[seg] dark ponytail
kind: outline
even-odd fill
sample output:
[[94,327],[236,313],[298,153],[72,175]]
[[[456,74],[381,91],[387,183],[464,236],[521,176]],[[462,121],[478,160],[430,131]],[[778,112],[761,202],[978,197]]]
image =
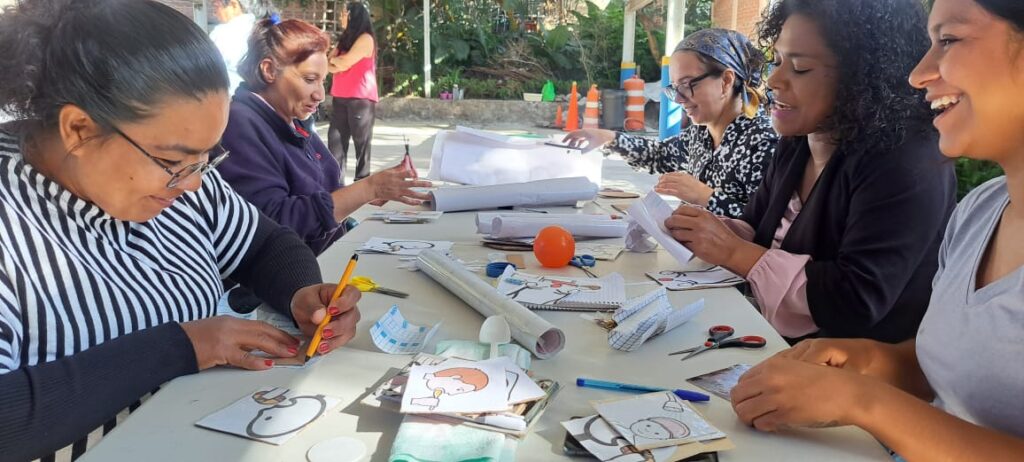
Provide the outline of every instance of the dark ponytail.
[[375,39],[375,36],[369,11],[364,3],[357,1],[350,1],[344,6],[348,12],[348,25],[338,38],[338,53],[347,53],[352,47],[358,38],[364,34],[368,34]]
[[201,98],[211,92],[227,91],[228,79],[224,63],[218,51],[199,27],[187,18],[169,7],[150,0],[25,0],[4,9],[0,17],[0,53],[5,62],[0,68],[0,108],[17,118],[30,120],[45,128],[55,125],[62,107],[70,103],[81,107],[100,125],[108,128],[112,123],[137,121],[151,116],[155,107],[170,98],[181,97]]
[[975,0],[978,4],[991,13],[1009,22],[1020,32],[1024,32],[1024,1],[1020,0]]

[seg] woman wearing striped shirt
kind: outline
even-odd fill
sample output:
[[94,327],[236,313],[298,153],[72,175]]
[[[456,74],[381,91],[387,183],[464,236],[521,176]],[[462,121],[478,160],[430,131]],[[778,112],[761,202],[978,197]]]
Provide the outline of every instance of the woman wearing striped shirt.
[[0,128],[0,392],[6,399],[0,418],[0,452],[5,460],[53,459],[53,452],[72,443],[71,459],[85,451],[87,434],[106,423],[108,430],[118,412],[170,379],[222,364],[257,371],[271,368],[274,361],[248,354],[257,349],[281,358],[297,355],[298,340],[262,322],[213,316],[227,276],[252,288],[275,309],[292,317],[307,335],[329,311],[337,316],[328,326],[322,354],[351,340],[358,320],[358,291],[348,289],[340,300],[328,308],[333,285],[323,285],[313,253],[293,232],[279,227],[238,196],[211,169],[227,155],[218,145],[228,115],[228,77],[217,50],[199,28],[174,10],[150,0],[26,0],[0,14],[0,52],[8,63],[0,69],[0,106],[20,121]]

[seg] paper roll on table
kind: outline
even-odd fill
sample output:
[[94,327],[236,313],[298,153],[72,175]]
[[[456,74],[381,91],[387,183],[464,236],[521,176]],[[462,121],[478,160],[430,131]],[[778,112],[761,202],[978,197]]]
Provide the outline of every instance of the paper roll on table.
[[417,267],[422,271],[461,299],[484,316],[503,315],[510,325],[514,339],[541,359],[547,359],[554,356],[564,348],[565,336],[562,331],[520,304],[497,292],[493,287],[452,259],[433,250],[424,250],[417,256]]
[[514,183],[485,186],[463,186],[440,188],[432,192],[431,203],[433,210],[446,212],[472,210],[481,210],[512,206],[541,206],[574,205],[578,201],[594,199],[598,190],[598,186],[585,177],[575,177],[541,180],[522,183]]
[[582,237],[615,238],[624,236],[628,227],[626,220],[619,219],[615,220],[609,219],[591,218],[586,215],[577,215],[572,218],[558,218],[534,215],[530,217],[496,217],[492,220],[490,236],[494,238],[509,238],[534,237],[542,229],[548,226],[557,225],[562,227],[575,236]]

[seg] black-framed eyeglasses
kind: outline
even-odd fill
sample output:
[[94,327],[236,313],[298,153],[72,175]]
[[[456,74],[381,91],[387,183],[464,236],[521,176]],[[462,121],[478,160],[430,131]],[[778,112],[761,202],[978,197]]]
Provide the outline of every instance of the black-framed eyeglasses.
[[216,147],[211,150],[207,161],[199,162],[188,165],[177,171],[172,171],[157,158],[149,153],[136,142],[119,129],[115,127],[112,127],[115,132],[131,144],[141,153],[166,172],[171,177],[166,186],[169,189],[173,189],[183,181],[195,174],[205,174],[223,162],[229,156],[229,151],[225,150],[222,145],[218,143]]
[[677,101],[681,99],[692,99],[695,94],[695,86],[703,80],[714,75],[713,73],[708,72],[683,82],[679,85],[673,84],[663,88],[664,93],[670,100]]

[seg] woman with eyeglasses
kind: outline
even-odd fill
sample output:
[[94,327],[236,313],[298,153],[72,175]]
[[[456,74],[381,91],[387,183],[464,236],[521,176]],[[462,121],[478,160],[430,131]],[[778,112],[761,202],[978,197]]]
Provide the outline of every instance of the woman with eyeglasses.
[[680,135],[661,141],[600,129],[583,129],[568,134],[564,140],[575,146],[585,146],[588,151],[601,146],[605,154],[615,153],[620,155],[633,167],[663,174],[654,190],[660,193],[673,195],[686,202],[703,206],[715,214],[739,218],[751,194],[755,192],[774,153],[778,138],[761,106],[764,99],[760,89],[763,54],[740,33],[722,29],[705,29],[692,34],[679,43],[671,57],[669,68],[672,84],[665,89],[669,96],[682,105],[691,122]]
[[773,50],[775,68],[766,81],[774,96],[772,115],[774,128],[783,136],[771,166],[740,219],[722,220],[697,207],[681,206],[665,223],[670,232],[704,261],[725,267],[746,279],[763,315],[784,336],[793,340],[808,336],[870,338],[891,343],[913,337],[927,307],[942,231],[955,204],[956,183],[952,164],[942,158],[923,93],[906,84],[906,76],[928,47],[925,13],[919,0],[782,0],[767,11],[759,30],[762,43]]
[[312,115],[325,97],[324,83],[328,70],[329,39],[326,34],[307,22],[291,19],[282,21],[275,16],[257,22],[249,39],[249,52],[238,67],[244,81],[235,92],[223,142],[233,155],[218,168],[222,176],[235,190],[269,217],[299,234],[316,254],[320,254],[345,232],[344,220],[359,207],[374,201],[397,200],[414,206],[430,196],[411,188],[432,186],[429,181],[411,179],[414,174],[402,165],[383,170],[349,186],[341,186],[339,165],[316,132]]
[[1019,366],[1024,344],[1020,339],[1024,328],[1024,249],[1020,237],[1024,231],[1024,106],[1009,96],[1024,93],[1021,71],[1024,66],[1024,4],[1018,0],[935,0],[929,21],[931,46],[910,75],[911,84],[927,91],[942,152],[948,157],[965,157],[999,163],[1006,175],[979,186],[962,200],[951,217],[938,257],[939,264],[930,305],[915,338],[894,346],[867,340],[811,340],[784,351],[747,372],[732,391],[733,406],[740,420],[764,431],[780,431],[788,428],[852,425],[865,430],[905,461],[1020,461],[1024,450],[1024,370]]
[[0,106],[20,120],[0,127],[0,393],[5,397],[0,420],[0,446],[3,460],[29,460],[57,453],[58,461],[76,457],[114,424],[120,412],[171,379],[221,365],[254,370],[271,369],[274,359],[250,354],[257,349],[277,358],[297,356],[298,339],[265,323],[214,316],[224,276],[247,284],[276,311],[293,319],[306,335],[329,313],[334,314],[321,354],[341,346],[354,336],[359,292],[351,287],[330,307],[333,284],[323,284],[314,253],[291,231],[276,224],[232,191],[212,167],[226,158],[219,142],[229,112],[228,75],[218,50],[195,24],[173,9],[150,0],[24,0],[0,13],[0,50],[6,61],[0,69]]

